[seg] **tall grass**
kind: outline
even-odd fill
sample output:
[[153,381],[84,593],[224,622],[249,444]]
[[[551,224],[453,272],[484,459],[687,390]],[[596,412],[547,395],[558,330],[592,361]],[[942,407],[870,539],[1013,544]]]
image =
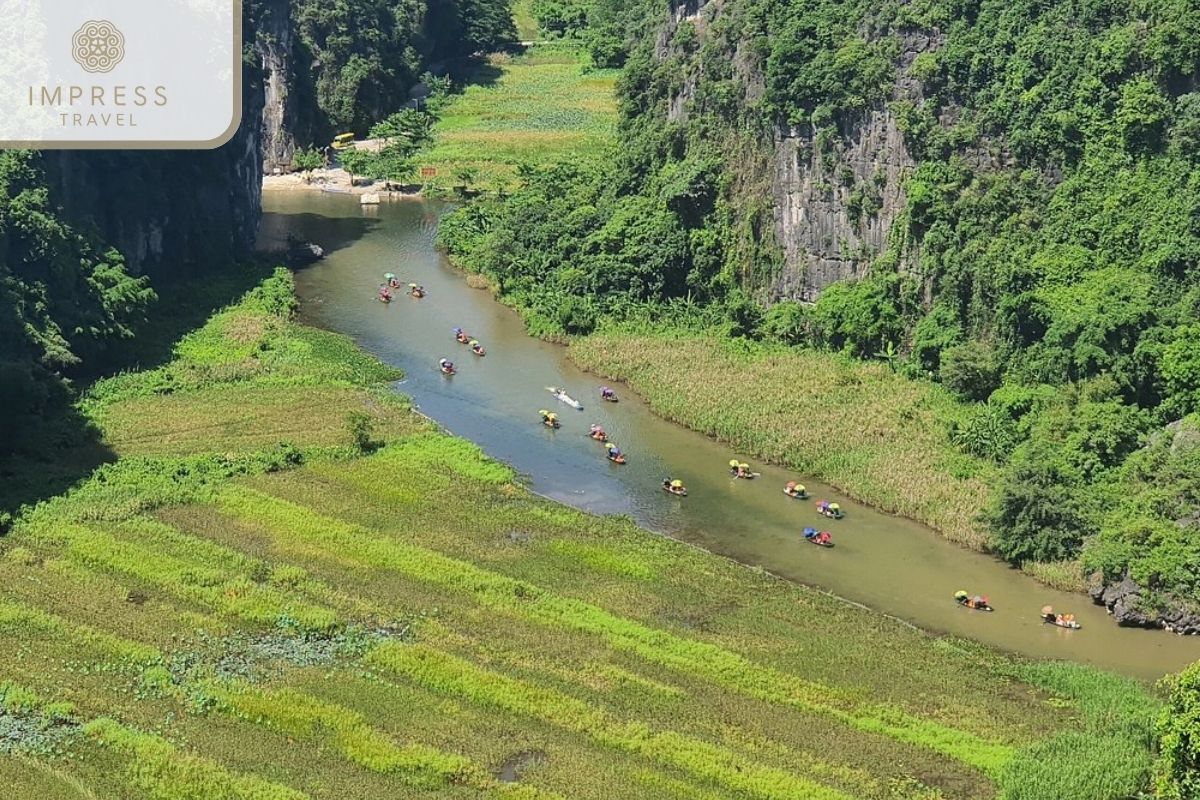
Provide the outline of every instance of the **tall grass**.
[[468,758],[419,743],[398,744],[385,734],[369,725],[360,713],[292,689],[284,689],[273,692],[242,684],[212,683],[204,690],[217,701],[219,709],[291,736],[324,742],[334,748],[348,760],[370,771],[395,775],[408,785],[420,789],[432,790],[457,785],[519,798],[551,800],[555,795],[526,786],[500,784]]
[[[383,644],[366,656],[369,663],[434,690],[529,717],[590,737],[599,744],[635,753],[747,796],[769,799],[803,797],[813,800],[850,800],[846,794],[798,775],[750,762],[718,746],[668,731],[654,731],[639,722],[621,722],[575,698],[549,689],[534,686],[479,667],[428,646]],[[795,772],[803,771],[802,765],[794,765]]]
[[124,726],[111,719],[102,718],[87,723],[83,730],[96,742],[126,756],[124,776],[128,783],[154,800],[307,800],[310,796],[298,790],[251,775],[233,772],[210,759],[184,752],[163,738]]
[[655,629],[584,602],[557,595],[525,582],[504,576],[427,549],[379,537],[366,530],[257,491],[232,486],[216,494],[220,509],[245,523],[257,524],[278,538],[316,542],[343,558],[352,557],[364,564],[394,570],[426,582],[470,596],[484,606],[504,610],[547,627],[583,632],[596,636],[608,646],[759,699],[829,716],[851,727],[929,749],[991,773],[997,772],[1011,755],[1010,747],[918,717],[897,708],[859,702],[832,688],[771,669],[718,646]]
[[93,648],[104,654],[135,664],[152,664],[161,660],[161,654],[154,648],[90,626],[74,623],[39,609],[21,603],[0,598],[0,631],[7,629],[23,637],[53,636],[66,639],[84,647]]
[[1104,800],[1134,796],[1148,787],[1152,765],[1153,727],[1157,702],[1139,682],[1083,666],[1061,662],[1014,665],[1012,675],[1050,692],[1054,701],[1066,704],[1077,716],[1079,728],[1062,732],[1019,750],[1000,776],[1004,800]]
[[[565,159],[576,153],[597,153],[614,143],[616,127],[615,70],[584,70],[586,56],[581,47],[569,43],[537,44],[524,55],[495,54],[479,76],[489,80],[470,83],[449,102],[435,128],[434,145],[418,157],[421,164],[439,170],[433,186],[447,188],[460,182],[454,175],[465,168],[476,171],[469,188],[488,191],[515,185],[517,167],[522,164],[545,165]],[[496,69],[500,74],[496,81],[489,78]]]
[[885,366],[851,362],[829,354],[767,346],[693,333],[664,331],[602,333],[574,342],[569,351],[574,362],[609,379],[627,380],[661,416],[733,444],[735,448],[814,476],[871,505],[927,523],[954,541],[981,548],[987,537],[975,520],[987,499],[996,468],[956,451],[948,438],[948,425],[964,411],[943,389],[894,376]]
[[[83,563],[131,576],[181,597],[201,603],[220,612],[252,622],[272,624],[286,617],[311,630],[327,630],[338,622],[336,611],[294,596],[294,585],[283,588],[254,580],[252,563],[241,559],[221,559],[214,557],[215,546],[198,546],[199,553],[189,557],[175,556],[159,547],[119,538],[99,528],[61,523],[52,529],[37,525],[26,532],[34,537],[59,544],[67,556]],[[270,570],[263,565],[263,576],[269,576]],[[206,549],[210,559],[202,558]]]

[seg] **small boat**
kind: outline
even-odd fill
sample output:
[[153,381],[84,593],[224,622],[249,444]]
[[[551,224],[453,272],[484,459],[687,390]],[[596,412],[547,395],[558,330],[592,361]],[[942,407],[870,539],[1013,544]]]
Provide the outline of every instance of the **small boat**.
[[663,491],[670,493],[674,495],[683,497],[687,496],[687,491],[680,480],[664,479],[661,487]]
[[623,454],[613,455],[610,453],[607,457],[609,461],[618,464],[622,465],[626,463],[626,459]]
[[1078,629],[1082,626],[1077,622],[1072,614],[1056,614],[1050,605],[1042,608],[1041,617],[1043,623],[1048,624],[1067,629]]
[[409,286],[409,294],[415,298],[423,298],[426,293],[423,287],[410,283]]
[[382,302],[386,304],[392,302],[392,295],[389,293],[380,292],[377,298]]
[[804,486],[791,480],[783,489],[784,494],[794,499],[809,499],[809,495]]
[[556,387],[544,387],[560,401],[578,410],[583,410],[583,404],[572,398],[567,394],[565,389]]
[[960,605],[973,610],[991,612],[995,610],[990,604],[986,597],[978,596],[971,596],[961,590],[955,593],[954,599]]
[[818,500],[816,506],[818,513],[828,518],[839,520],[843,518],[843,514],[838,503],[832,503],[822,500]]
[[616,403],[619,399],[613,390],[606,386],[600,388],[600,395],[602,400],[608,402]]
[[472,353],[477,356],[482,357],[486,355],[486,352],[480,342],[474,340],[470,342],[470,348]]
[[607,443],[608,439],[606,432],[601,428],[595,427],[589,431],[589,438],[602,443]]
[[729,462],[730,471],[730,475],[735,478],[748,479],[753,479],[759,477],[761,473],[751,472],[748,464],[738,462],[735,458]]
[[823,547],[833,547],[834,544],[829,533],[824,531],[819,531],[815,528],[807,527],[803,531],[803,535],[806,541],[812,544]]
[[454,366],[451,362],[443,360],[443,361],[439,363],[439,368],[443,375],[454,375],[456,371]]
[[459,327],[454,327],[453,332],[456,341],[461,344],[467,344],[473,339]]

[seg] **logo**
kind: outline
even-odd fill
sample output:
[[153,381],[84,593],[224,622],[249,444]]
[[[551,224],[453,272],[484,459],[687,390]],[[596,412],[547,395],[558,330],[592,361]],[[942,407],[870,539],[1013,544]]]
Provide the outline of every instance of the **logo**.
[[72,57],[88,73],[108,73],[124,58],[124,34],[112,23],[105,20],[88,20],[74,34],[72,40]]

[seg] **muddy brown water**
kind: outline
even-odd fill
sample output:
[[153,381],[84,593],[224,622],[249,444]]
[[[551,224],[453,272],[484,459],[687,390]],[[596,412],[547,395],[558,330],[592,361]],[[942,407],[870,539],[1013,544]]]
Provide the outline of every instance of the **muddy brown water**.
[[[628,388],[618,385],[619,404],[599,402],[599,380],[568,362],[565,348],[529,338],[516,314],[466,283],[434,247],[436,228],[446,204],[415,200],[362,209],[355,197],[326,194],[267,192],[261,234],[263,245],[282,242],[289,234],[318,243],[328,251],[326,260],[297,272],[297,288],[305,321],[350,335],[368,351],[407,373],[396,389],[411,396],[423,412],[524,474],[535,491],[590,512],[627,514],[646,527],[796,581],[821,588],[932,631],[950,633],[1030,656],[1071,659],[1151,680],[1200,658],[1200,639],[1156,631],[1121,628],[1086,597],[1049,589],[993,558],[953,545],[922,525],[862,506],[810,477],[766,465],[699,434],[657,418]],[[811,502],[790,499],[781,492],[787,480],[801,480],[815,496],[840,502],[847,515],[842,521],[822,521]],[[427,287],[426,299],[398,296],[390,305],[378,302],[375,294],[385,271]],[[591,422],[599,422],[630,458],[624,466],[612,465],[586,433]],[[951,597],[959,588],[988,595],[997,611],[983,614],[956,606]],[[1037,613],[1046,604],[1076,615],[1083,629],[1067,630],[1043,624]],[[805,543],[799,533],[806,525],[830,530],[837,546],[827,550]],[[754,481],[730,479],[726,464],[736,456],[763,473]],[[452,337],[458,325],[485,344],[487,357],[474,357]],[[659,485],[665,476],[682,478],[691,493],[685,499],[665,495]],[[585,408],[579,412],[551,398],[546,386],[564,386]],[[557,410],[563,426],[554,432],[539,425],[538,409]],[[441,357],[452,358],[460,371],[447,379],[436,366]]]

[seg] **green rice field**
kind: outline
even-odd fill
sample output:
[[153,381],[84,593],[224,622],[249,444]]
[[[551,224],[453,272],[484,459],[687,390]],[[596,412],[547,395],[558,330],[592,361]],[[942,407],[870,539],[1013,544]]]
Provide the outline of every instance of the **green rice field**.
[[[460,94],[453,95],[434,130],[434,145],[417,158],[421,167],[436,169],[436,176],[427,180],[435,188],[446,188],[464,183],[477,190],[511,189],[517,185],[517,170],[520,165],[541,166],[567,158],[573,153],[599,153],[615,141],[616,105],[613,92],[618,70],[587,70],[583,51],[573,43],[536,44],[520,55],[496,54],[478,69]],[[466,181],[459,174],[469,172]]]
[[164,365],[100,381],[79,405],[118,456],[71,491],[26,509],[0,544],[0,773],[7,798],[150,800],[276,800],[380,798],[812,798],[816,800],[922,800],[986,798],[1099,800],[1130,795],[1145,780],[1151,757],[1145,743],[1156,702],[1135,682],[1080,667],[1020,662],[964,642],[940,638],[638,528],[626,519],[594,517],[532,495],[509,469],[419,416],[387,385],[398,376],[339,337],[294,322],[290,275],[280,271],[181,340]]

